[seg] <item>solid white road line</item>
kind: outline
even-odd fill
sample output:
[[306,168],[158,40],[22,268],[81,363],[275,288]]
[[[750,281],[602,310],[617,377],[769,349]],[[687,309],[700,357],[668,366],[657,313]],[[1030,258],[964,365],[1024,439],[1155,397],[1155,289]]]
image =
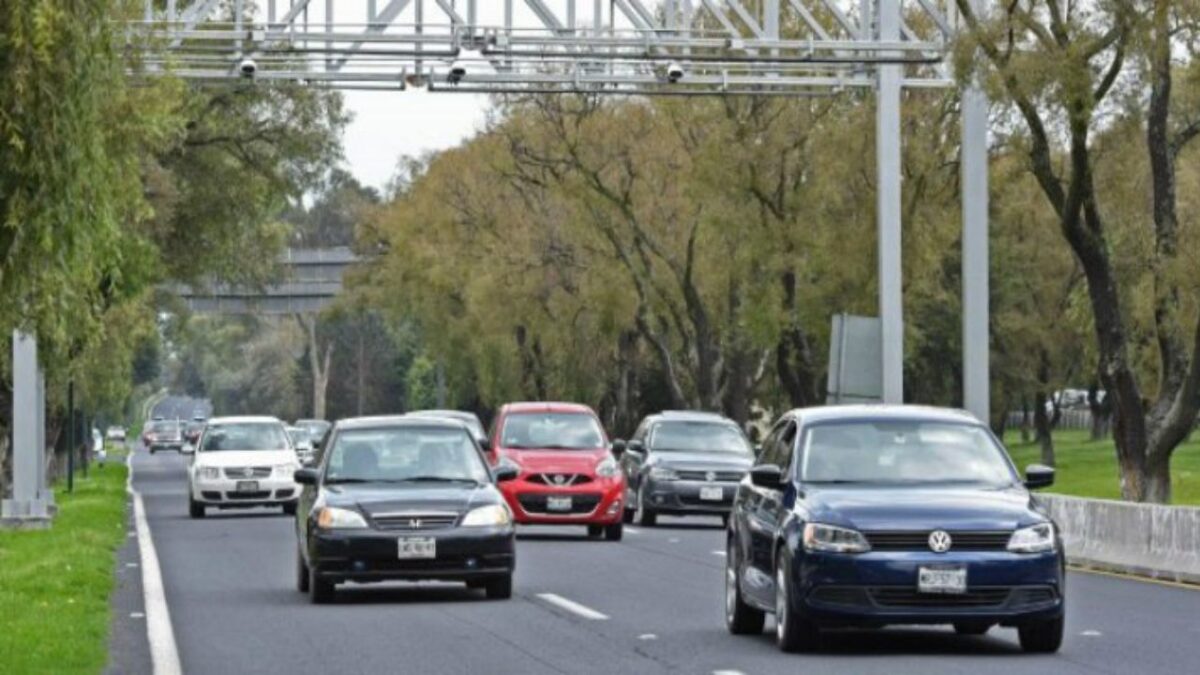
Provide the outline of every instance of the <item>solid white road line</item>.
[[548,603],[549,603],[583,618],[591,620],[608,620],[609,616],[583,605],[553,593],[541,593],[537,596]]
[[711,675],[744,675],[743,671],[733,670],[715,670]]
[[133,487],[133,451],[127,455],[127,492],[133,497],[134,515],[141,563],[144,606],[147,622],[147,633],[154,675],[181,675],[182,669],[175,640],[158,560],[141,495]]
[[727,555],[727,552],[724,550],[715,550],[711,551],[712,555],[720,556],[723,557]]

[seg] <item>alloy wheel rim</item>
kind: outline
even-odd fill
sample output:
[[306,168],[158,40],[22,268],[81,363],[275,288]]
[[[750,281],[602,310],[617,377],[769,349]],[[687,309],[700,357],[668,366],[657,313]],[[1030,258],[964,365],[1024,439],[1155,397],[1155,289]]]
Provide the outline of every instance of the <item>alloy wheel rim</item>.
[[785,633],[785,626],[788,618],[787,613],[786,586],[785,575],[782,568],[777,571],[776,592],[776,629],[777,637],[782,640]]
[[734,563],[731,556],[727,556],[729,560],[726,571],[726,609],[727,619],[731,621],[735,612],[736,596],[737,575]]
[[637,507],[635,513],[635,519],[639,522],[644,518],[644,494],[642,488],[639,487],[637,494]]

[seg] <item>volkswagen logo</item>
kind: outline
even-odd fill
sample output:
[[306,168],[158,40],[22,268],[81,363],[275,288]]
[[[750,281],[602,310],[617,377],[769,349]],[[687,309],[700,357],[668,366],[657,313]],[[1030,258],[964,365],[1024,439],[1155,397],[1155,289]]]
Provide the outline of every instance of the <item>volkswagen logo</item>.
[[936,553],[944,553],[950,550],[952,545],[952,539],[949,533],[942,530],[936,530],[929,535],[928,542],[929,548]]
[[410,529],[416,529],[420,528],[422,524],[422,520],[419,518],[411,518],[408,522]]
[[247,467],[242,469],[242,475],[245,477],[251,477],[255,474],[253,468]]
[[705,474],[706,482],[714,482],[716,479],[716,472],[710,471]]

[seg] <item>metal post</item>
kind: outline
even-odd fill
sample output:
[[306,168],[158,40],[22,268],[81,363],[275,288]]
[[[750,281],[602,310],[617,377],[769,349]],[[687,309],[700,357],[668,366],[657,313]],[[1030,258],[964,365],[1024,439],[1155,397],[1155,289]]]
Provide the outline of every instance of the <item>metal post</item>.
[[68,433],[67,436],[67,485],[69,494],[73,492],[74,474],[74,459],[76,448],[76,424],[74,402],[74,383],[71,379],[68,383],[67,406]]
[[12,342],[13,404],[12,415],[12,498],[3,500],[0,512],[5,520],[25,524],[48,523],[49,503],[45,486],[44,445],[40,445],[42,434],[37,430],[42,418],[38,411],[39,393],[39,369],[36,337],[14,330]]
[[[989,261],[988,220],[988,155],[987,151],[988,99],[976,83],[971,83],[962,93],[962,114],[961,167],[963,234],[962,238],[963,406],[983,423],[990,423]],[[986,12],[986,1],[972,0],[973,9],[981,16]]]
[[[882,346],[883,402],[895,404],[903,402],[903,365],[904,361],[903,334],[901,234],[901,138],[900,117],[902,65],[886,64],[878,66],[877,116],[876,135],[877,174],[878,282]],[[885,41],[900,41],[900,0],[880,0],[878,7],[879,39]]]

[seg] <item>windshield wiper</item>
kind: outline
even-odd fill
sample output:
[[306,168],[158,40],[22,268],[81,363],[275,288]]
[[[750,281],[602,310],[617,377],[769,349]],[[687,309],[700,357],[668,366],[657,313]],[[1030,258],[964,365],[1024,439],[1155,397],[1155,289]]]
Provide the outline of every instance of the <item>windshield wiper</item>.
[[356,484],[374,482],[380,482],[374,479],[347,477],[343,477],[341,478],[329,478],[325,480],[325,484]]
[[406,482],[455,483],[467,482],[476,485],[481,484],[476,480],[471,478],[459,477],[427,476],[416,476],[401,479],[397,479],[393,482]]

